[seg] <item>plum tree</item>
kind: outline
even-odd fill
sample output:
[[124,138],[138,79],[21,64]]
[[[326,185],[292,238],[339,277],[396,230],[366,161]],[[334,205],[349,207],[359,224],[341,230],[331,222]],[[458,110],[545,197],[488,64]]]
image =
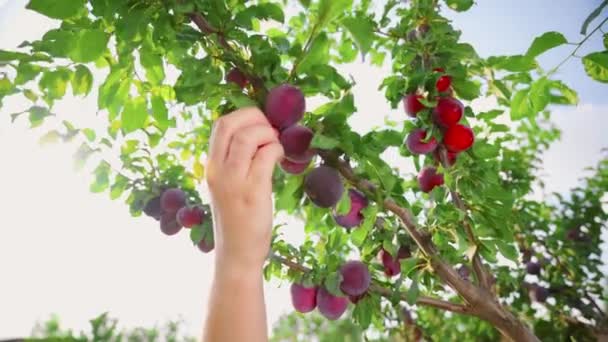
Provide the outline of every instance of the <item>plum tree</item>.
[[427,154],[433,152],[437,148],[438,144],[435,138],[431,136],[426,142],[427,136],[427,132],[422,129],[415,129],[407,136],[406,143],[408,148],[411,153],[416,154]]
[[295,310],[302,313],[306,313],[310,312],[316,308],[317,304],[317,294],[318,288],[317,286],[309,287],[296,283],[292,283],[290,290],[292,302],[293,306]]
[[350,207],[349,212],[343,215],[339,215],[336,213],[334,213],[334,218],[336,222],[341,226],[348,229],[356,227],[360,225],[364,221],[364,216],[362,212],[368,205],[368,201],[364,194],[354,189],[349,189]]
[[335,206],[339,201],[344,191],[344,187],[340,175],[336,169],[328,166],[319,166],[307,174],[304,183],[304,188],[307,195],[314,204],[322,208],[329,208]]
[[427,193],[432,191],[436,186],[440,186],[444,184],[444,178],[442,174],[438,173],[436,167],[424,167],[420,172],[418,176],[418,180],[419,186],[422,191]]
[[458,124],[450,127],[445,131],[443,142],[449,151],[455,153],[459,153],[465,151],[470,148],[473,144],[474,140],[474,134],[472,130],[468,127],[463,125]]
[[313,131],[306,127],[299,125],[294,125],[283,130],[280,134],[280,141],[284,149],[285,157],[292,162],[302,163],[306,163],[312,160],[314,152],[310,147],[310,145],[314,135]]
[[246,88],[249,83],[249,81],[247,77],[241,70],[237,68],[232,68],[226,75],[226,80],[227,82],[231,82],[237,85],[241,88]]
[[346,297],[336,296],[332,294],[323,287],[320,287],[317,292],[317,297],[316,301],[319,312],[325,317],[330,320],[335,320],[339,319],[346,310],[348,306],[349,299]]
[[423,99],[423,96],[418,94],[407,94],[403,99],[404,111],[405,109],[406,114],[412,117],[416,117],[418,113],[424,109],[425,109],[425,106],[418,100]]
[[281,168],[287,173],[296,175],[304,173],[310,164],[310,162],[303,162],[301,163],[292,161],[288,159],[283,159],[280,163]]
[[171,236],[177,234],[182,228],[182,226],[177,221],[175,213],[167,212],[162,215],[162,216],[160,220],[160,224],[161,230],[165,235]]
[[[585,22],[581,39],[551,32],[536,37],[528,50],[482,58],[444,15],[444,9],[466,11],[476,2],[468,0],[350,1],[276,1],[73,1],[59,7],[51,0],[31,0],[28,9],[55,19],[58,28],[11,51],[0,50],[0,108],[5,103],[32,103],[6,117],[13,121],[29,120],[32,127],[50,127],[43,138],[79,143],[77,155],[80,164],[94,163],[91,192],[109,192],[110,198],[124,201],[134,218],[144,213],[161,221],[161,230],[175,236],[187,219],[176,213],[183,207],[199,206],[210,213],[199,187],[209,170],[200,162],[206,160],[214,122],[223,115],[247,106],[259,106],[279,133],[288,154],[273,177],[274,209],[304,220],[304,237],[300,244],[282,238],[286,225],[273,226],[273,240],[263,276],[297,282],[308,279],[341,305],[326,304],[322,310],[336,318],[342,315],[349,300],[357,303],[349,316],[370,338],[402,333],[399,312],[405,300],[416,319],[409,329],[427,340],[509,340],[532,342],[540,339],[590,341],[608,333],[599,249],[608,219],[604,198],[608,184],[608,162],[601,162],[569,193],[539,195],[542,155],[561,135],[551,122],[552,106],[577,104],[577,93],[558,78],[560,67],[579,56],[587,75],[606,83],[604,49],[580,57],[581,46],[598,40],[589,38],[603,31],[600,8]],[[392,109],[402,106],[410,120],[383,120],[384,113],[363,113],[361,84],[356,75],[344,75],[342,65],[356,60],[359,54],[364,63],[389,65],[378,87]],[[373,284],[363,295],[340,297],[340,267],[351,255],[368,264]],[[56,104],[70,93],[75,96],[93,96],[98,107],[94,129],[73,124]],[[205,253],[213,250],[213,218],[209,216],[182,235]],[[580,42],[559,67],[546,70],[538,56],[570,41]],[[546,291],[532,297],[521,284],[531,280]],[[541,261],[542,271],[533,277],[528,274],[526,262]],[[411,250],[406,260],[392,246],[407,243]],[[395,274],[406,263],[409,271],[389,280],[381,271]],[[482,110],[476,100],[493,97],[493,104]],[[350,126],[367,114],[371,125]],[[404,158],[385,158],[396,151]],[[382,248],[398,257],[383,255]],[[380,261],[369,265],[380,252]],[[314,100],[308,106],[304,94]]]
[[458,100],[454,98],[450,97],[441,97],[438,101],[437,105],[434,110],[433,115],[434,121],[439,125],[445,127],[449,127],[454,125],[458,123],[461,119],[463,115],[464,109],[464,105]]
[[161,196],[160,203],[162,210],[166,213],[172,213],[175,217],[175,213],[180,209],[186,205],[186,193],[182,190],[177,188],[173,188],[165,191]]
[[342,279],[340,286],[341,290],[346,294],[350,296],[359,296],[366,292],[371,282],[371,277],[367,266],[363,262],[356,260],[351,260],[342,265],[340,269],[340,272]]
[[294,86],[287,84],[282,84],[270,90],[266,99],[265,112],[271,124],[278,129],[282,130],[295,124],[302,119],[306,108],[304,95],[300,89]]
[[176,218],[178,223],[182,226],[186,228],[191,228],[202,223],[205,215],[204,210],[199,206],[193,206],[191,207],[185,206],[177,211]]

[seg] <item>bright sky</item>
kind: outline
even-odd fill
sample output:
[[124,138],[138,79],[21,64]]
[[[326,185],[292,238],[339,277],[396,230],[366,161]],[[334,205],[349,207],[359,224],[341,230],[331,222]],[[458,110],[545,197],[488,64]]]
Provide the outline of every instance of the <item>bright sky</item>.
[[[201,329],[212,271],[212,256],[202,254],[192,247],[186,234],[173,238],[164,237],[153,220],[131,218],[124,203],[110,201],[107,195],[95,195],[88,192],[89,174],[74,172],[71,157],[76,146],[60,145],[41,148],[36,142],[44,130],[29,131],[24,121],[10,125],[8,114],[23,109],[28,104],[11,101],[0,111],[0,153],[2,160],[0,171],[0,212],[3,216],[0,225],[0,338],[28,335],[35,321],[47,319],[51,313],[57,313],[67,327],[78,330],[87,327],[89,319],[105,311],[120,319],[122,326],[150,326],[168,319],[184,318],[188,334],[198,335]],[[482,55],[523,52],[534,37],[546,31],[557,30],[565,33],[573,41],[579,40],[578,30],[585,17],[600,1],[543,0],[527,1],[484,0],[467,14],[449,14],[463,31],[463,38],[474,45]],[[544,176],[550,190],[564,192],[576,185],[585,167],[595,165],[608,143],[604,130],[608,127],[606,87],[585,77],[580,62],[573,59],[559,75],[581,94],[581,104],[575,108],[555,108],[553,118],[563,131],[563,138],[544,157]],[[378,89],[383,73],[360,62],[342,68],[358,80],[356,95],[359,112],[351,121],[356,129],[363,130],[380,122],[386,114],[403,119],[403,114],[391,110]],[[12,49],[24,40],[33,40],[57,24],[23,9],[26,0],[0,1],[0,49]],[[60,103],[54,111],[81,125],[98,127],[94,99],[78,100],[70,99]],[[291,311],[288,287],[267,284],[266,298],[270,325],[282,314]],[[555,50],[540,60],[545,67],[552,67],[568,54],[571,46]],[[303,230],[300,223],[289,220],[290,240],[299,241]],[[601,42],[596,37],[583,51],[601,50]],[[478,109],[491,105],[491,99],[475,103]]]

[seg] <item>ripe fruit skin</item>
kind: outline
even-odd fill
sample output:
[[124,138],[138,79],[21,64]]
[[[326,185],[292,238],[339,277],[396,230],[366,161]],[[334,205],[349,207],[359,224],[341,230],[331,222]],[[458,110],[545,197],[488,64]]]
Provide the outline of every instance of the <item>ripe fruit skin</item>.
[[421,171],[418,177],[418,180],[420,188],[423,192],[428,193],[432,191],[436,186],[440,186],[444,184],[444,178],[442,174],[438,174],[436,168],[432,167],[424,167]]
[[[457,159],[458,153],[453,152],[449,151],[446,151],[447,155],[447,160],[448,166],[452,166],[455,164]],[[442,163],[440,155],[440,149],[436,149],[433,153],[433,155],[436,161],[440,163]]]
[[162,215],[160,196],[157,196],[148,201],[143,209],[143,211],[147,216],[155,218],[156,220],[160,220],[160,218]]
[[305,111],[305,99],[303,94],[299,88],[286,84],[282,84],[270,90],[266,99],[265,113],[272,125],[277,129],[282,130],[296,123],[302,119]]
[[368,201],[366,197],[360,192],[351,188],[349,191],[349,195],[351,203],[349,212],[344,215],[339,215],[333,214],[337,224],[347,229],[352,228],[359,226],[364,219],[362,212],[368,205]]
[[232,68],[226,76],[226,80],[227,82],[231,82],[236,84],[241,88],[245,88],[249,83],[249,81],[247,77],[237,68]]
[[436,83],[436,88],[438,92],[444,92],[448,90],[451,86],[452,82],[452,80],[451,76],[445,75],[441,75],[443,76],[440,76]]
[[549,290],[546,288],[542,286],[534,284],[531,288],[529,292],[531,299],[540,303],[544,303],[548,297],[549,295]]
[[317,304],[317,294],[318,288],[316,287],[309,288],[299,284],[293,283],[290,290],[291,293],[292,303],[295,310],[302,313],[306,313],[311,311],[315,309]]
[[380,253],[382,263],[384,267],[384,271],[387,276],[390,277],[396,276],[401,272],[400,265],[398,258],[393,257],[389,252],[384,249],[382,249]]
[[418,100],[423,98],[423,96],[421,95],[413,94],[409,94],[405,96],[403,100],[405,112],[411,117],[416,117],[418,112],[419,112],[425,108],[425,106]]
[[214,243],[213,239],[202,239],[197,245],[198,249],[202,252],[204,253],[208,253],[214,249]]
[[328,166],[320,166],[313,170],[305,177],[304,186],[305,192],[314,204],[323,208],[329,208],[335,206],[340,199],[344,191],[344,187],[338,171]]
[[299,174],[303,173],[307,168],[309,166],[310,162],[300,163],[291,161],[287,159],[283,159],[280,164],[282,170],[283,170],[287,173],[296,175]]
[[450,152],[459,153],[464,151],[468,149],[473,145],[474,141],[474,134],[472,130],[468,127],[463,125],[458,124],[448,128],[445,132],[443,142],[446,147]]
[[325,288],[321,287],[317,293],[317,305],[319,312],[329,320],[337,320],[345,311],[348,305],[348,297],[339,297],[335,296],[328,292]]
[[364,294],[356,296],[351,296],[349,295],[348,297],[351,303],[356,304],[367,295],[366,294],[365,292]]
[[204,218],[205,213],[202,208],[198,206],[190,207],[185,206],[178,210],[176,215],[177,221],[180,225],[186,228],[191,228],[202,223]]
[[367,266],[360,261],[355,260],[351,260],[341,266],[340,271],[343,279],[340,286],[341,290],[346,294],[352,296],[358,296],[364,294],[367,290],[371,282],[371,276]]
[[166,235],[171,236],[176,234],[181,230],[182,226],[178,223],[176,218],[175,213],[167,213],[163,214],[160,220],[161,231]]
[[458,274],[459,274],[461,278],[468,281],[470,277],[470,269],[465,265],[461,265],[458,270]]
[[173,189],[169,189],[164,192],[161,197],[161,209],[167,213],[175,213],[181,208],[186,205],[186,196],[185,192],[180,189],[174,188]]
[[290,160],[296,162],[306,162],[311,160],[315,152],[310,150],[310,145],[314,135],[313,131],[304,126],[298,125],[294,125],[283,130],[280,135],[280,141],[284,149],[285,157]]
[[432,152],[437,148],[438,144],[435,138],[431,136],[431,139],[424,143],[427,133],[425,130],[419,128],[412,131],[408,136],[406,140],[406,144],[410,152],[414,154],[426,154]]
[[541,266],[540,263],[531,261],[526,264],[526,269],[527,273],[534,275],[539,275],[541,270]]
[[458,100],[451,97],[443,97],[439,99],[433,113],[434,119],[440,126],[449,127],[458,123],[461,119],[463,115],[464,109],[464,105]]

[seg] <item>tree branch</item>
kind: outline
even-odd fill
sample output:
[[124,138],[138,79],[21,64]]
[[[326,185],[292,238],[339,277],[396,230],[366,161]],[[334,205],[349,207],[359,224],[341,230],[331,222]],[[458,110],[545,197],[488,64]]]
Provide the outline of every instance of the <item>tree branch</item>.
[[[473,270],[480,286],[486,289],[490,289],[492,288],[489,275],[486,268],[484,266],[480,257],[477,248],[472,257]],[[455,206],[464,213],[467,214],[467,209],[459,194],[450,188],[450,195]],[[468,221],[466,219],[462,221],[466,234],[470,242],[477,245],[477,241],[475,237],[472,229]],[[449,161],[446,149],[440,145],[439,153],[442,165],[445,169],[449,169]]]
[[[472,314],[470,308],[464,305],[426,296],[419,296],[416,302],[417,305],[432,307],[439,309],[461,314],[470,315]],[[272,254],[271,258],[292,269],[303,273],[307,273],[312,271],[311,269],[298,263],[276,254]],[[369,288],[370,292],[376,293],[384,297],[389,298],[393,297],[392,291],[377,284],[371,284]],[[406,301],[406,294],[399,292],[399,296],[402,301]]]

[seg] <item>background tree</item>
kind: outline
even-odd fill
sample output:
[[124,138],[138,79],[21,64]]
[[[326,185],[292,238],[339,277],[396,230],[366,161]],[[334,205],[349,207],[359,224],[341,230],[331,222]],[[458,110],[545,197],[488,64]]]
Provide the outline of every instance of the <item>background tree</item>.
[[[499,334],[516,341],[574,337],[579,340],[600,339],[607,332],[605,278],[600,271],[600,233],[605,224],[606,162],[601,162],[591,176],[568,199],[555,196],[533,201],[533,186],[542,185],[536,174],[541,154],[560,134],[550,123],[549,106],[577,104],[576,92],[554,77],[560,66],[576,56],[580,47],[608,21],[600,15],[608,2],[603,2],[582,25],[583,38],[561,65],[545,71],[535,60],[546,51],[569,42],[560,32],[549,32],[537,37],[524,54],[480,58],[471,45],[459,41],[460,35],[440,13],[441,5],[462,12],[473,6],[472,0],[419,1],[373,1],[329,0],[293,2],[297,14],[286,19],[282,1],[89,0],[67,1],[31,0],[27,8],[62,22],[37,41],[23,43],[17,51],[0,51],[0,97],[25,96],[33,106],[11,116],[14,121],[26,115],[33,128],[62,117],[52,107],[71,90],[74,96],[88,96],[96,87],[100,118],[107,129],[98,131],[61,121],[63,128],[49,131],[44,140],[80,141],[77,156],[81,164],[93,156],[98,159],[91,190],[125,200],[134,216],[145,214],[160,221],[161,232],[173,236],[188,227],[193,243],[206,253],[214,247],[209,210],[199,194],[205,152],[212,123],[222,115],[242,106],[258,105],[281,132],[287,156],[275,176],[275,209],[305,219],[306,241],[296,247],[281,239],[282,226],[277,226],[265,275],[293,281],[294,308],[304,313],[316,309],[328,319],[338,319],[350,305],[353,321],[367,333],[395,335],[403,328],[403,301],[410,306],[418,335],[433,339],[462,337],[495,339]],[[389,58],[394,68],[379,87],[393,106],[404,105],[404,119],[360,135],[352,130],[346,120],[357,111],[351,90],[355,80],[341,75],[333,65],[352,62],[359,54],[377,66]],[[601,82],[608,82],[608,50],[582,57],[587,75]],[[396,149],[415,164],[418,175],[404,174],[381,158],[387,149]],[[480,114],[462,103],[484,96],[496,96],[498,107]],[[322,106],[306,108],[306,98],[321,98]],[[282,23],[268,28],[265,22]]]

